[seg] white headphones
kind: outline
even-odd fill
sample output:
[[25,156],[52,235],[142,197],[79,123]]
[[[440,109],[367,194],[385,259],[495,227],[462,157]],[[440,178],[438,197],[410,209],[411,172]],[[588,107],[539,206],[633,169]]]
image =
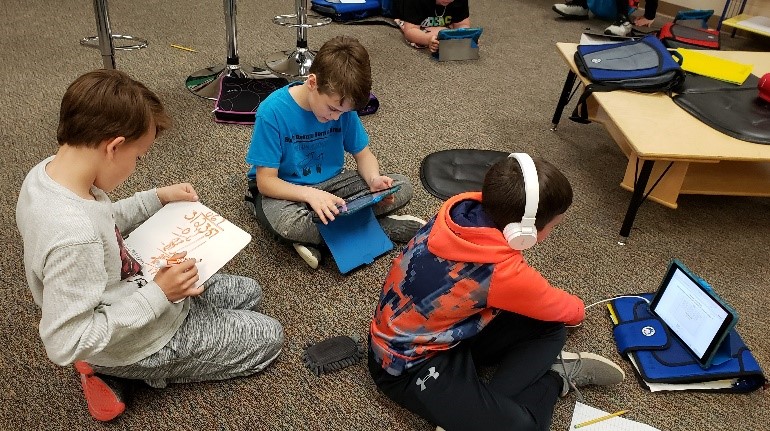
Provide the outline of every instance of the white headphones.
[[533,160],[527,153],[512,153],[507,157],[512,157],[516,159],[520,165],[523,177],[526,199],[523,217],[520,223],[509,223],[503,230],[503,234],[510,247],[515,250],[524,250],[534,246],[537,242],[537,230],[535,226],[535,219],[537,212],[539,201],[539,184],[537,171]]

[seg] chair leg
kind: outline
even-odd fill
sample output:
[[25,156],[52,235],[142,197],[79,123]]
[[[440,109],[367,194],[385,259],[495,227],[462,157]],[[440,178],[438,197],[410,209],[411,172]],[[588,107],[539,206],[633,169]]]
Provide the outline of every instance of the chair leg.
[[296,50],[290,51],[282,51],[271,54],[266,61],[267,68],[276,73],[287,76],[306,78],[315,56],[315,53],[306,48],[297,48]]
[[[295,0],[295,5],[296,15],[293,16],[289,15],[275,17],[274,22],[279,24],[297,28],[297,34],[296,49],[287,51],[280,51],[272,54],[267,58],[266,63],[267,68],[277,74],[293,77],[299,77],[306,78],[315,56],[315,52],[308,49],[307,38],[307,29],[311,27],[316,27],[329,24],[331,20],[327,18],[317,19],[320,17],[312,16],[316,19],[312,23],[308,18],[308,0]],[[285,18],[296,17],[296,23],[286,23]]]
[[[114,54],[115,50],[131,50],[144,48],[148,46],[148,42],[143,39],[139,39],[132,36],[115,34],[111,33],[107,0],[94,0],[94,12],[96,20],[97,32],[97,36],[92,36],[81,39],[80,44],[87,47],[98,48],[100,51],[105,69],[116,69]],[[115,39],[134,41],[133,44],[117,46],[113,45]]]
[[114,45],[109,21],[108,8],[106,0],[94,0],[94,10],[96,18],[97,29],[99,44],[99,48],[105,69],[116,69],[114,54]]
[[226,64],[218,64],[205,68],[199,70],[193,73],[186,79],[185,84],[186,88],[194,94],[200,97],[212,100],[216,100],[220,90],[221,80],[224,76],[251,77],[255,75],[263,75],[265,70],[254,67],[241,67],[239,61],[237,45],[237,23],[236,19],[237,13],[236,6],[236,0],[223,0],[226,32],[227,38],[227,55]]

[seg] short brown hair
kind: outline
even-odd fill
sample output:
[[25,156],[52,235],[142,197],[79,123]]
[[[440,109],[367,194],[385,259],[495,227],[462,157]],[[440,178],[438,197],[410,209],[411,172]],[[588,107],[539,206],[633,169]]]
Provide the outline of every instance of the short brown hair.
[[[509,223],[520,222],[523,216],[526,202],[526,197],[521,167],[516,159],[512,157],[507,157],[493,165],[486,174],[482,190],[482,206],[498,228],[502,229]],[[564,213],[572,203],[573,197],[572,187],[566,177],[552,164],[538,157],[533,157],[538,176],[539,194],[539,200],[535,224],[537,229],[542,229],[557,216]]]
[[318,85],[318,91],[327,95],[336,95],[340,97],[340,102],[351,101],[355,109],[361,109],[368,103],[372,82],[369,54],[365,48],[357,39],[347,36],[337,36],[324,43],[315,57],[308,73],[315,74]]
[[101,69],[86,73],[77,78],[67,89],[62,99],[57,134],[58,145],[66,144],[76,146],[97,147],[103,140],[123,136],[128,141],[136,140],[146,133],[154,122],[156,137],[171,125],[171,121],[158,97],[144,85],[118,70]]

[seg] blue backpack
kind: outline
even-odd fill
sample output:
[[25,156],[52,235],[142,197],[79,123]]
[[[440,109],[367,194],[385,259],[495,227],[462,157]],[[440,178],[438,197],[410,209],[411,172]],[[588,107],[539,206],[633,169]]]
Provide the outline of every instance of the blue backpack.
[[577,113],[570,118],[580,122],[587,122],[586,98],[594,91],[630,90],[649,93],[660,92],[670,93],[683,84],[685,75],[680,65],[683,60],[681,54],[675,51],[670,52],[655,35],[650,34],[640,39],[620,43],[599,45],[578,45],[574,58],[579,73],[590,80],[579,100],[576,109]]

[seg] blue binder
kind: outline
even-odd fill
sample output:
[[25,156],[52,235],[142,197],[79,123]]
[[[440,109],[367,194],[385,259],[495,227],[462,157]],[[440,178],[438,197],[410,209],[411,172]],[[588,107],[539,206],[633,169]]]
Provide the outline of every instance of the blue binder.
[[[608,307],[612,315],[617,319],[613,334],[621,355],[634,358],[640,378],[645,382],[687,384],[723,380],[734,380],[730,387],[716,390],[728,392],[750,392],[766,385],[767,381],[760,366],[736,330],[732,329],[720,347],[719,358],[708,369],[703,369],[692,355],[658,318],[650,312],[647,302],[641,299],[624,297],[613,300]],[[654,293],[645,293],[639,295],[652,300]]]
[[318,228],[328,247],[341,273],[345,274],[360,266],[371,263],[379,256],[393,249],[393,244],[384,232],[376,218],[371,207],[366,207],[343,216],[339,216],[327,224],[317,223]]

